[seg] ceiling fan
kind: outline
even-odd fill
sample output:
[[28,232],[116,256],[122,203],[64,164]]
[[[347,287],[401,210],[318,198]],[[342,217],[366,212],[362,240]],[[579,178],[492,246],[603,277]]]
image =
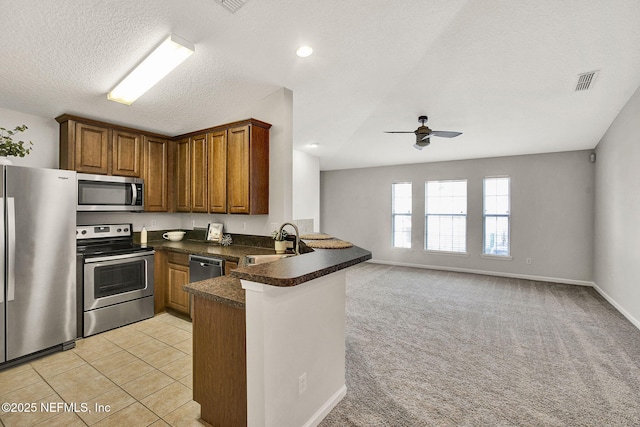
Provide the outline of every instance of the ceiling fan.
[[458,136],[462,134],[461,132],[445,131],[434,131],[427,127],[425,124],[429,118],[426,116],[419,116],[418,120],[422,124],[414,131],[385,131],[385,133],[414,133],[416,136],[416,142],[414,145],[415,149],[421,150],[430,144],[430,137],[435,136],[439,137],[452,138]]

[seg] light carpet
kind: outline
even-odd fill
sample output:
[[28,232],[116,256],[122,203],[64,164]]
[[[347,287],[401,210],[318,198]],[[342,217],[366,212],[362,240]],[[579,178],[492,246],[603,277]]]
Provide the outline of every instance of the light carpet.
[[347,395],[319,426],[640,426],[640,332],[592,288],[489,276],[389,266],[366,263],[350,268],[347,274]]

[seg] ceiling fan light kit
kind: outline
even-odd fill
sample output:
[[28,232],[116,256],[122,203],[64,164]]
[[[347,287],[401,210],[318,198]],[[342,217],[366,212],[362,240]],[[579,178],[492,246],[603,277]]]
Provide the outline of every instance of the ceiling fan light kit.
[[452,138],[456,137],[462,134],[461,132],[447,131],[434,131],[425,125],[428,120],[428,117],[423,115],[424,116],[419,116],[418,121],[422,124],[414,131],[385,131],[385,133],[414,133],[416,136],[416,143],[414,144],[414,148],[421,150],[430,144],[430,137],[435,136],[437,137]]

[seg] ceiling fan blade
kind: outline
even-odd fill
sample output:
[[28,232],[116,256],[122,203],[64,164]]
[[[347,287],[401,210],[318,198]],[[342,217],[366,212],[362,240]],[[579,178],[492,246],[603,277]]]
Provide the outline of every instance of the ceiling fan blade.
[[415,133],[415,131],[384,131],[384,133]]
[[444,131],[432,131],[430,135],[431,136],[436,136],[440,137],[451,138],[456,137],[462,134],[462,132]]
[[422,135],[418,135],[418,139],[419,138],[422,136],[422,138],[418,140],[420,141],[427,141],[427,143],[429,142],[429,138],[435,134],[432,132],[423,136]]

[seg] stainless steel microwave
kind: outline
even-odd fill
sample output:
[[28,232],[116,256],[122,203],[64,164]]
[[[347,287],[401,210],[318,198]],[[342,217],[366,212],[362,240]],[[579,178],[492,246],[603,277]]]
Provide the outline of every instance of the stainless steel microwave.
[[143,180],[138,178],[88,174],[82,174],[77,174],[78,194],[77,211],[143,211],[144,185]]

